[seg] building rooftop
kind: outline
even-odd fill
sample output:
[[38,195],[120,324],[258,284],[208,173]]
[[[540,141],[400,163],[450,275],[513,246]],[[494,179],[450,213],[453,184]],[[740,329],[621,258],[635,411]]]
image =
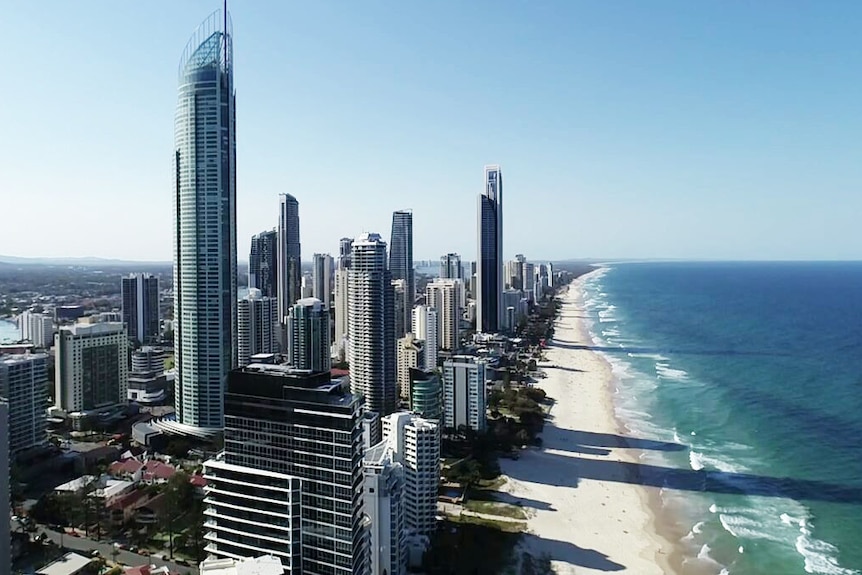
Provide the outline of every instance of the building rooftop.
[[269,555],[260,557],[239,560],[231,559],[208,559],[201,563],[199,571],[201,575],[283,575],[284,568],[279,558]]
[[76,553],[70,552],[35,572],[40,575],[74,575],[80,572],[92,562],[92,559]]

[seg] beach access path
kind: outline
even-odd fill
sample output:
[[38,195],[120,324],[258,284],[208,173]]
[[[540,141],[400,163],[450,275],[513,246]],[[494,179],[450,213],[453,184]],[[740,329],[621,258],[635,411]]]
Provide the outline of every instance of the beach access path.
[[[575,280],[566,292],[558,296],[562,306],[555,328],[554,340],[546,351],[547,363],[539,363],[548,376],[538,384],[555,401],[542,434],[543,447],[524,450],[518,460],[500,460],[502,471],[508,477],[497,499],[521,505],[530,512],[521,549],[536,555],[548,554],[558,575],[621,572],[642,575],[674,573],[666,560],[673,547],[657,535],[645,488],[620,464],[617,477],[613,476],[616,462],[637,462],[639,451],[628,446],[614,416],[612,402],[614,387],[609,363],[589,348],[591,344],[583,322],[584,314],[580,299],[580,280]],[[610,480],[589,479],[589,465],[601,465],[611,470],[602,474]]]

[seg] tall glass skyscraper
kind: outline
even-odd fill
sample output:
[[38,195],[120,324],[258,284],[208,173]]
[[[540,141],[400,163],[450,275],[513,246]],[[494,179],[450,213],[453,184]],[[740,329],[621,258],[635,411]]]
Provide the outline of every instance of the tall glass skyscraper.
[[348,359],[350,367],[351,393],[362,396],[367,410],[375,412],[381,417],[395,411],[397,406],[397,382],[396,341],[394,335],[394,296],[387,264],[387,245],[377,233],[364,233],[352,243],[352,259],[349,271],[349,293],[348,297],[349,317]]
[[502,212],[502,175],[499,165],[485,166],[485,189],[479,197],[478,210],[478,229],[476,305],[476,332],[493,333],[500,331],[501,301],[503,287],[502,230],[503,223]]
[[412,310],[415,297],[415,290],[413,260],[413,243],[412,210],[400,210],[393,212],[391,233],[389,267],[392,280],[404,280],[404,304],[401,310],[400,316],[394,319],[398,324],[395,329],[397,334],[403,334],[411,330]]
[[260,290],[262,296],[267,297],[277,298],[277,233],[274,229],[252,236],[249,258],[248,273],[248,288],[255,288]]
[[178,98],[175,120],[174,194],[175,216],[174,304],[176,368],[175,404],[178,423],[192,428],[219,429],[223,426],[223,399],[229,371],[237,365],[237,305],[235,93],[233,84],[232,29],[228,15],[216,11],[204,21],[190,39],[180,60]]
[[279,194],[278,244],[278,295],[279,317],[280,322],[284,322],[292,305],[302,297],[301,288],[302,275],[301,266],[301,252],[299,218],[299,205],[297,199],[289,194]]

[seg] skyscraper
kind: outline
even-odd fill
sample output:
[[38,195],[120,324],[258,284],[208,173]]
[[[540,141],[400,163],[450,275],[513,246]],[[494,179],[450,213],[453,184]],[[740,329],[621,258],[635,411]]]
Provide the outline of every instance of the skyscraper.
[[437,310],[433,307],[424,305],[414,307],[413,314],[412,331],[416,338],[425,341],[425,363],[422,369],[429,371],[436,370],[439,345],[439,338],[438,331],[439,323]]
[[328,311],[331,307],[332,289],[332,277],[333,261],[330,254],[319,254],[315,253],[313,257],[313,291],[312,296],[320,300]]
[[394,312],[393,310],[393,319],[394,323],[393,327],[395,340],[399,339],[409,332],[409,326],[405,326],[402,320],[407,306],[407,289],[406,280],[400,279],[393,279],[391,282],[392,287]]
[[459,279],[463,281],[464,279],[463,269],[460,255],[456,253],[450,253],[441,256],[439,278]]
[[404,337],[397,340],[397,374],[399,394],[401,397],[409,399],[410,379],[410,371],[417,368],[424,369],[426,361],[425,358],[425,343],[421,340],[416,339],[413,333],[408,332]]
[[287,572],[308,575],[366,575],[366,537],[363,522],[363,474],[362,403],[339,383],[331,381],[329,373],[313,373],[277,364],[252,364],[229,373],[225,402],[224,453],[204,464],[204,475],[207,480],[205,506],[207,552],[220,557],[255,557],[268,553],[280,558]]
[[368,525],[370,547],[369,562],[371,575],[403,575],[406,570],[406,547],[403,510],[404,494],[404,468],[394,460],[395,454],[387,441],[382,441],[366,450],[363,464],[364,476],[364,505],[365,513],[369,520]]
[[387,246],[378,233],[363,233],[353,242],[351,264],[349,272],[349,329],[348,358],[350,366],[351,389],[353,393],[364,397],[366,409],[378,413],[381,417],[395,411],[397,403],[396,360],[396,348],[394,334],[394,297],[386,258]]
[[313,298],[303,298],[298,301],[290,308],[287,320],[287,351],[290,362],[295,368],[316,371],[329,371],[331,366],[329,315],[328,311],[319,299]]
[[276,230],[268,230],[252,236],[249,258],[248,275],[248,287],[258,289],[263,297],[277,298],[277,262],[278,236]]
[[444,408],[443,427],[450,429],[457,429],[464,425],[478,432],[484,432],[486,427],[486,361],[472,356],[455,356],[450,360],[445,361],[443,367],[443,402]]
[[47,421],[47,387],[48,381],[47,364],[48,356],[44,354],[17,355],[0,356],[0,396],[8,400],[9,412],[8,422],[9,428],[9,453],[13,456],[30,448],[46,444],[48,440],[46,431]]
[[8,424],[9,406],[4,399],[0,397],[0,515],[4,520],[0,521],[0,565],[7,566],[11,572],[12,561],[11,544],[11,533],[10,522],[4,519],[11,515],[10,473],[9,442],[9,428]]
[[37,313],[29,311],[24,311],[18,316],[18,321],[20,337],[22,341],[31,341],[36,347],[43,348],[48,348],[53,344],[54,332],[53,317],[48,314]]
[[250,288],[248,295],[238,301],[238,366],[242,367],[249,364],[251,356],[263,353],[273,353],[277,351],[277,335],[280,328],[277,312],[277,302],[275,298],[262,296],[261,291],[255,288]]
[[500,330],[501,304],[501,294],[503,289],[502,232],[503,221],[502,212],[502,194],[503,184],[500,166],[485,166],[485,189],[479,197],[478,212],[477,281],[476,291],[477,309],[476,332],[494,333]]
[[410,331],[413,304],[415,297],[415,285],[413,263],[413,241],[412,210],[398,210],[393,213],[391,235],[389,267],[392,280],[405,280],[404,293],[404,304],[400,317],[396,317],[397,326],[396,333],[403,334]]
[[121,278],[122,306],[122,321],[126,324],[129,338],[139,344],[155,343],[159,337],[159,297],[158,278],[150,274],[138,273]]
[[216,10],[190,38],[180,61],[178,99],[175,121],[174,186],[175,224],[174,295],[175,355],[176,359],[175,402],[177,422],[194,428],[222,428],[223,398],[228,373],[237,364],[237,299],[235,94],[233,80],[232,28],[229,16]]
[[437,310],[438,323],[437,334],[439,348],[454,352],[460,348],[460,330],[461,306],[460,302],[461,284],[460,280],[438,278],[427,284],[426,289],[426,304]]
[[55,406],[69,413],[84,413],[113,407],[127,402],[128,372],[129,362],[128,351],[129,341],[124,325],[119,322],[104,322],[93,324],[78,324],[61,328],[55,338]]
[[299,206],[297,199],[289,194],[279,194],[279,204],[277,270],[279,321],[283,322],[288,313],[289,309],[297,300],[301,299],[301,285],[302,281]]
[[409,369],[409,410],[425,418],[439,422],[442,417],[443,409],[442,389],[437,371],[427,371],[419,369]]
[[440,474],[440,431],[437,423],[414,414],[399,411],[382,419],[383,437],[391,447],[394,454],[394,460],[403,466],[405,477],[404,506],[404,524],[408,533],[428,535],[433,532],[436,526],[437,502]]
[[336,263],[334,295],[335,302],[334,317],[335,326],[334,333],[334,344],[338,357],[342,360],[346,359],[349,330],[349,307],[348,303],[349,281],[348,271],[350,267],[353,240],[349,238],[340,238],[339,255]]

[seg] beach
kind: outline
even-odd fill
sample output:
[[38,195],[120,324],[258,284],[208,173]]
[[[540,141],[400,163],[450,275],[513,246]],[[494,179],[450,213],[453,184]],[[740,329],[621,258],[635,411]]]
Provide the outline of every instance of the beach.
[[538,365],[548,376],[537,383],[554,401],[542,435],[542,447],[525,449],[518,460],[501,460],[502,471],[508,480],[501,488],[505,500],[522,505],[529,517],[522,547],[536,556],[549,555],[556,573],[561,575],[599,573],[611,571],[642,575],[675,573],[668,560],[674,547],[656,532],[655,517],[649,505],[650,492],[640,484],[630,464],[638,462],[637,440],[622,433],[613,411],[614,380],[608,362],[588,348],[592,345],[584,323],[579,280],[572,283],[567,292],[557,295],[562,307],[556,324],[554,338],[546,352],[547,361]]

